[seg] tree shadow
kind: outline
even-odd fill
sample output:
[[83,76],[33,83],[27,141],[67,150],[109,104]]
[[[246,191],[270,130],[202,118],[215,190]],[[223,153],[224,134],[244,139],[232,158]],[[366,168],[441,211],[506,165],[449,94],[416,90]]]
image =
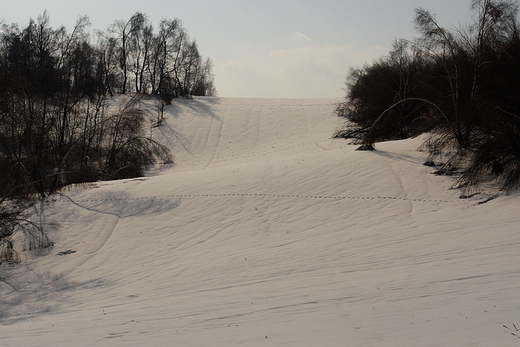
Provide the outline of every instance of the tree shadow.
[[64,195],[62,196],[76,206],[97,213],[113,215],[119,218],[125,218],[135,216],[142,216],[162,213],[178,207],[181,203],[181,198],[158,197],[154,196],[138,198],[130,198],[128,194],[113,192],[115,193],[107,195],[103,198],[92,200],[85,200],[75,201],[69,197]]
[[33,317],[36,315],[48,313],[55,311],[67,302],[74,291],[99,287],[107,283],[98,279],[82,282],[71,281],[67,279],[62,275],[49,272],[41,272],[30,269],[28,265],[9,268],[3,267],[0,279],[0,325],[10,325]]
[[172,125],[167,122],[164,122],[159,128],[158,126],[158,131],[159,131],[165,140],[166,138],[168,142],[173,143],[176,141],[181,144],[182,147],[190,154],[192,154],[189,149],[188,144],[189,146],[189,140],[183,135]]
[[384,151],[376,150],[377,151],[372,151],[372,153],[390,159],[405,161],[416,164],[423,164],[423,161],[415,156],[405,154],[401,153],[396,153]]
[[[202,100],[198,99],[174,99],[171,105],[168,106],[167,111],[173,118],[178,118],[181,113],[181,107],[187,107],[191,109],[196,115],[214,118],[215,119],[220,120],[220,119],[215,112],[214,107],[220,103],[220,99],[215,97],[206,97]],[[180,102],[176,100],[183,100]]]

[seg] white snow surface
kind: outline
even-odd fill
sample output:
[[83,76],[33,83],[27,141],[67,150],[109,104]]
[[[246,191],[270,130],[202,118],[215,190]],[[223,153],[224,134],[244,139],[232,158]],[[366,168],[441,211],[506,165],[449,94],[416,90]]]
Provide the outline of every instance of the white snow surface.
[[[30,252],[19,250],[24,262],[14,267],[0,267],[0,346],[448,346],[520,346],[513,324],[520,326],[520,214],[518,210],[518,194],[503,195],[480,205],[485,195],[460,200],[460,191],[451,188],[455,178],[432,175],[433,168],[422,165],[428,154],[417,150],[425,138],[379,143],[374,152],[361,152],[344,140],[330,138],[340,123],[333,113],[339,99],[245,99],[209,98],[178,99],[166,109],[165,123],[154,131],[154,138],[170,147],[175,158],[175,165],[160,165],[143,178],[104,182],[67,189],[44,206],[41,218],[49,227],[48,234],[55,245],[50,249]],[[153,111],[152,103],[143,105]]]

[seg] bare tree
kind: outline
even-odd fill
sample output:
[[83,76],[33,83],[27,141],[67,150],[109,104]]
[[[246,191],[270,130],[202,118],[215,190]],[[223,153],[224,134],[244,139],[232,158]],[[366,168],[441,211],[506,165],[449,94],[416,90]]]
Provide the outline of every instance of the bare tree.
[[129,57],[131,48],[132,38],[142,27],[146,20],[145,15],[139,12],[137,12],[127,21],[118,20],[109,27],[109,32],[115,36],[115,42],[117,49],[116,53],[123,78],[122,77],[121,93],[126,95],[128,86],[129,62]]

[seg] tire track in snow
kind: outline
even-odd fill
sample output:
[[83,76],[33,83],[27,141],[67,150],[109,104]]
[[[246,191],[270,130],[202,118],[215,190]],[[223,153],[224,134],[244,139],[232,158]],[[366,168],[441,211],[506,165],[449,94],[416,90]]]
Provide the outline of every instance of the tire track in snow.
[[[241,134],[257,144],[259,138],[262,115],[268,114],[267,108],[287,107],[292,108],[296,111],[309,107],[323,107],[334,106],[338,102],[331,102],[314,104],[279,104],[270,102],[264,103],[253,103],[233,102],[226,105],[224,110],[220,112],[221,118],[217,118],[220,127],[216,142],[212,148],[211,144],[212,140],[210,136],[214,133],[212,129],[216,127],[212,119],[207,131],[203,134],[199,132],[198,141],[193,139],[192,143],[199,143],[196,150],[190,151],[190,154],[203,153],[209,150],[211,155],[200,159],[176,160],[176,164],[181,165],[186,165],[201,164],[201,168],[206,168],[213,163],[236,159],[250,158],[260,155],[265,155],[310,145],[314,145],[319,146],[316,141],[301,142],[294,144],[282,146],[278,147],[274,145],[264,150],[259,150],[252,152],[246,152],[241,154],[221,155],[217,154],[221,139],[222,130],[226,123],[225,118],[230,114],[234,114],[229,110],[239,108],[242,106],[248,106],[243,112],[249,112],[248,117],[243,117],[249,131]],[[309,126],[308,121],[305,117],[301,120],[305,122],[305,128],[308,132]],[[323,146],[321,150],[326,150]]]
[[[198,129],[198,135],[190,142],[197,145],[196,151],[190,148],[190,152],[197,153],[210,153],[208,158],[198,161],[193,162],[203,164],[202,170],[208,167],[214,159],[217,148],[220,141],[223,122],[219,119],[212,118],[210,119],[210,123],[208,127],[202,130]],[[218,122],[217,126],[214,122]]]
[[[105,211],[101,212],[104,216],[105,219],[100,230],[94,239],[94,241],[90,243],[86,243],[82,251],[78,257],[72,260],[75,264],[69,268],[71,269],[65,272],[66,275],[76,272],[83,266],[84,266],[101,250],[111,237],[118,224],[121,217],[123,206],[121,206],[117,211],[113,212]],[[62,199],[57,199],[54,201],[68,201],[75,205],[79,206],[82,201],[74,201],[71,197],[61,194]],[[96,202],[109,201],[118,201],[129,200],[123,196],[122,198],[110,199],[101,199],[95,200]],[[101,211],[92,210],[98,213]]]
[[120,217],[112,213],[107,219],[99,236],[95,238],[95,242],[94,242],[87,247],[93,249],[90,251],[84,253],[86,254],[95,254],[105,245],[112,235],[120,219]]
[[385,157],[386,165],[390,170],[392,174],[395,178],[398,183],[399,186],[402,194],[404,194],[403,200],[404,199],[409,202],[408,207],[408,211],[406,212],[410,215],[413,213],[414,207],[413,203],[411,202],[414,201],[407,198],[408,195],[407,190],[403,181],[400,176],[396,171],[393,165],[392,161],[391,161],[386,158]]
[[322,149],[319,151],[329,151],[330,149],[324,147],[318,144],[320,142],[312,141],[301,143],[292,145],[288,145],[279,147],[273,146],[272,148],[265,150],[253,152],[249,152],[241,154],[222,156],[216,156],[211,159],[189,160],[183,161],[179,161],[176,163],[183,164],[191,164],[211,162],[221,162],[229,160],[237,159],[241,159],[259,156],[260,155],[266,155],[279,152],[298,148],[311,145],[314,145]]
[[249,103],[233,103],[234,106],[250,106],[254,105],[256,107],[288,107],[297,108],[314,107],[318,107],[337,106],[337,102],[332,102],[330,103],[325,103],[303,104],[287,104],[265,103],[257,103],[253,104]]
[[[210,130],[207,134],[206,144],[205,144],[203,153],[206,153],[207,148],[211,153],[211,156],[204,168],[206,168],[210,165],[214,158],[222,138],[222,131],[224,123],[224,118],[227,112],[223,112],[222,119],[211,118]],[[218,122],[216,126],[215,127],[215,122]],[[208,148],[208,143],[211,146]],[[215,136],[211,135],[215,134]]]

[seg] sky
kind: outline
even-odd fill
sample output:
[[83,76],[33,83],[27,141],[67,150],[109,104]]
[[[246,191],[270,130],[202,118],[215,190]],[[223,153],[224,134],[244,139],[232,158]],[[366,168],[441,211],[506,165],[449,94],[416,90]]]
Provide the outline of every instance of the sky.
[[260,97],[281,98],[344,97],[344,82],[350,68],[360,67],[386,54],[396,38],[412,39],[416,34],[413,23],[414,9],[423,8],[433,12],[440,24],[449,27],[457,27],[470,21],[470,0],[188,0],[139,0],[97,0],[81,1],[59,0],[26,0],[12,1],[0,0],[1,11],[0,18],[4,23],[26,25],[31,18],[35,19],[45,11],[50,15],[51,26],[57,28],[63,24],[70,32],[79,17],[85,15],[90,18],[91,28],[104,30],[116,20],[127,20],[137,11],[145,13],[152,24],[157,28],[161,19],[180,19],[191,38],[196,40],[201,54],[212,59],[218,97]]

